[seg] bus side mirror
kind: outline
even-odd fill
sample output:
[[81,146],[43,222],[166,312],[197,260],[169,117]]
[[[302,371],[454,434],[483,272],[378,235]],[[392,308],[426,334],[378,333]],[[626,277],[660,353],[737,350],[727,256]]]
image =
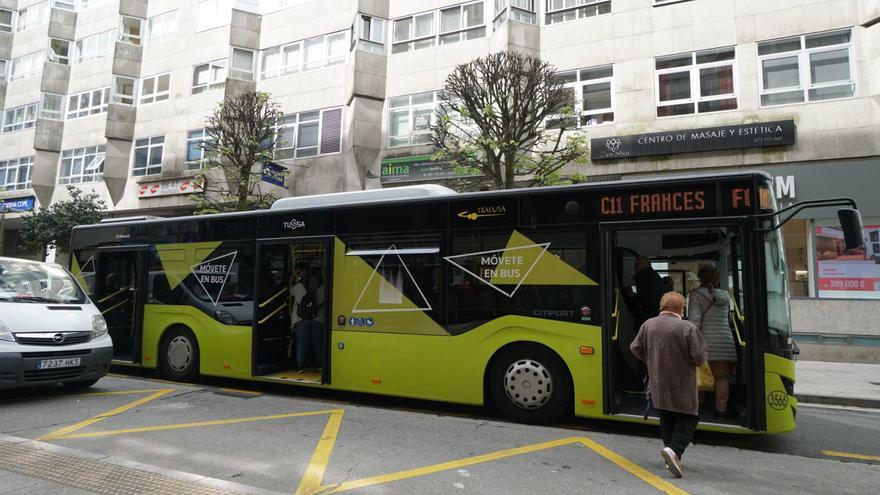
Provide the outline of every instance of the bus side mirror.
[[837,210],[838,216],[842,230],[844,234],[845,243],[848,250],[856,249],[864,247],[864,237],[862,219],[859,211],[852,208],[845,208]]

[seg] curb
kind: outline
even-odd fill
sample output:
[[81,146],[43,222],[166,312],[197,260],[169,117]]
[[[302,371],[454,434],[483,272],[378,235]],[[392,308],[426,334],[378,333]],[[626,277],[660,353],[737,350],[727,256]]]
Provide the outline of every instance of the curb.
[[880,409],[880,399],[857,398],[849,397],[826,396],[801,394],[796,394],[795,396],[799,404],[813,404],[832,405],[876,409]]

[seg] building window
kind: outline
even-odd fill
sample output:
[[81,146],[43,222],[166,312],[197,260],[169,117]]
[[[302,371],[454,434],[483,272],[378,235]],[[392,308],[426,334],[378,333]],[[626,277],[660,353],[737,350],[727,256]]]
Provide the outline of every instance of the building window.
[[762,106],[768,106],[851,97],[855,94],[855,87],[851,64],[852,34],[850,29],[802,36],[758,43],[758,52],[761,71],[760,85]]
[[232,49],[230,73],[230,78],[246,81],[254,81],[254,68],[255,58],[254,51],[235,47]]
[[266,80],[297,72],[317,69],[342,63],[347,60],[347,52],[346,48],[347,32],[342,31],[334,33],[315,37],[279,46],[268,48],[261,51],[261,79]]
[[[614,121],[613,96],[613,66],[608,66],[599,67],[559,73],[558,77],[565,86],[565,90],[571,99],[571,107],[578,117],[578,125],[583,126],[595,125]],[[553,126],[548,123],[548,128]]]
[[66,117],[68,119],[74,119],[107,112],[110,98],[110,87],[103,88],[72,95],[68,97],[68,107]]
[[43,93],[39,113],[39,117],[43,119],[56,120],[63,120],[64,95],[48,93]]
[[25,129],[34,127],[36,120],[38,103],[31,104],[8,109],[4,113],[2,132],[6,133],[18,131]]
[[69,65],[70,61],[70,41],[59,39],[51,38],[48,54],[48,61],[64,65]]
[[439,102],[439,95],[435,92],[428,92],[419,94],[389,98],[388,140],[390,147],[415,145],[427,143],[430,132],[430,126],[434,118],[436,107]]
[[172,11],[151,17],[147,21],[147,25],[145,39],[145,44],[152,44],[171,39],[176,35],[177,23],[177,11]]
[[[386,20],[379,18],[363,14],[359,14],[353,27],[353,41],[356,41],[356,48],[359,50],[379,54],[385,54],[385,34]],[[355,47],[353,42],[353,48]]]
[[0,32],[4,32],[8,33],[12,32],[13,28],[13,23],[14,15],[13,11],[5,9],[0,9]]
[[470,39],[475,39],[485,37],[486,32],[484,14],[484,3],[482,2],[467,4],[444,9],[440,11],[440,26],[439,45],[448,44]]
[[435,12],[416,15],[394,20],[393,23],[392,53],[399,53],[427,48],[435,45]]
[[197,31],[203,31],[230,24],[232,12],[232,2],[229,0],[201,0],[198,4],[199,9],[198,14]]
[[494,0],[494,25],[496,29],[503,23],[509,19],[514,21],[537,25],[537,0]]
[[0,191],[10,191],[26,189],[32,187],[31,179],[34,157],[32,156],[0,161]]
[[274,153],[276,159],[284,159],[301,158],[341,152],[341,140],[342,108],[332,108],[318,111],[313,111],[287,115],[280,120],[277,127]]
[[162,173],[162,161],[164,141],[164,135],[136,140],[135,142],[132,172],[132,176],[142,176]]
[[0,81],[6,81],[7,79],[7,71],[8,61],[4,59],[0,59]]
[[210,151],[205,149],[206,145],[210,149],[210,143],[213,142],[203,129],[200,129],[187,132],[185,166],[186,171],[203,169],[210,159],[209,155]]
[[43,67],[43,63],[45,59],[45,50],[39,51],[23,55],[12,59],[10,73],[9,77],[10,81],[20,79],[37,76],[42,74]]
[[733,47],[728,47],[657,58],[655,64],[657,79],[657,116],[662,117],[737,109],[737,100],[734,83],[735,51]]
[[102,178],[105,158],[105,145],[95,146],[65,150],[62,152],[58,184],[73,184],[99,181]]
[[159,75],[143,78],[141,85],[141,95],[139,100],[139,104],[146,104],[161,101],[168,100],[170,95],[170,73],[166,73]]
[[125,43],[136,45],[140,45],[142,36],[142,25],[144,20],[139,18],[127,16],[121,16],[120,32],[119,41]]
[[76,0],[52,0],[52,7],[58,9],[72,12],[76,12]]
[[192,95],[206,92],[210,90],[221,89],[225,87],[226,71],[226,59],[220,60],[195,66],[193,73]]
[[125,105],[134,105],[137,83],[137,79],[119,76],[114,76],[114,80],[112,102],[115,103]]
[[105,57],[112,54],[116,37],[116,28],[84,38],[76,41],[75,45],[76,51],[76,63],[80,63]]
[[50,4],[49,0],[45,0],[27,7],[18,11],[18,15],[16,31],[22,31],[28,29],[34,25],[48,20],[50,13]]
[[607,14],[611,12],[611,0],[546,0],[545,24],[553,24],[582,18],[595,16],[603,14]]

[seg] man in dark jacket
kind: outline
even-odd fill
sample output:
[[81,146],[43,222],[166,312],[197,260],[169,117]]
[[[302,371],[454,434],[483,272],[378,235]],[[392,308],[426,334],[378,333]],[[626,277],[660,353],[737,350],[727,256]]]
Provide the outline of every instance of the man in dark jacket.
[[696,368],[707,360],[708,346],[696,326],[681,317],[685,303],[684,297],[674,291],[663,295],[660,304],[661,314],[645,322],[630,347],[633,354],[647,365],[652,404],[659,411],[661,435],[664,445],[661,454],[669,470],[677,477],[682,477],[681,457],[692,439],[698,423],[698,394],[696,380]]

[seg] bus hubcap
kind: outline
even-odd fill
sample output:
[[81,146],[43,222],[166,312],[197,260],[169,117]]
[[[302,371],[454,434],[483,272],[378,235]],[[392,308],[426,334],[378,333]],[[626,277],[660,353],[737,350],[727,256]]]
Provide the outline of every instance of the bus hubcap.
[[193,352],[191,344],[187,338],[180,336],[176,336],[169,343],[167,351],[168,364],[171,369],[176,372],[182,372],[188,369],[192,360]]
[[520,408],[532,410],[540,408],[550,399],[552,390],[552,378],[547,368],[537,361],[526,359],[513,362],[505,372],[504,381],[504,387],[509,400]]

